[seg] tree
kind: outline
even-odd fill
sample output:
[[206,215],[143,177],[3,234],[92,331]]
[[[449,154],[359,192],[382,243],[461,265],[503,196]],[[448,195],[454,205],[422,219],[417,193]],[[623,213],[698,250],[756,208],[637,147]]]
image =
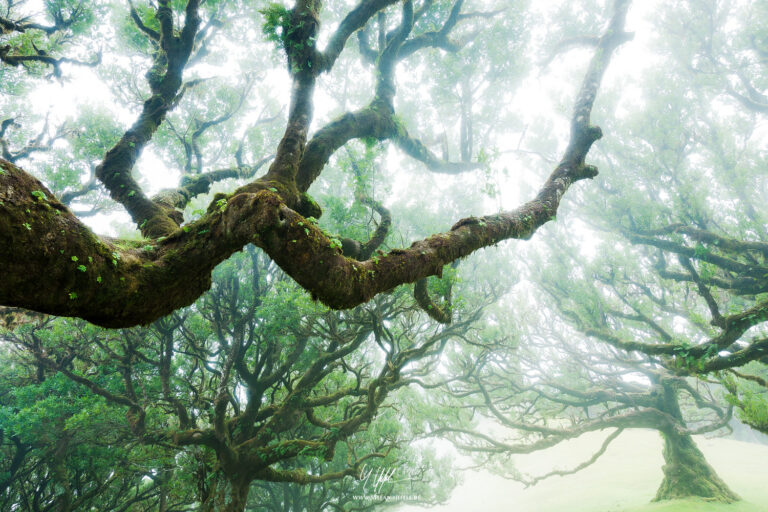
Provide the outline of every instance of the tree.
[[111,511],[138,510],[179,510],[178,506],[191,503],[146,468],[172,467],[173,463],[167,452],[136,444],[120,419],[95,395],[60,374],[53,373],[21,352],[14,354],[3,354],[3,373],[0,382],[0,451],[3,455],[0,470],[0,507],[9,510],[20,508],[32,511],[98,510]]
[[[575,198],[584,221],[595,229],[595,256],[589,257],[575,244],[563,239],[552,246],[566,246],[566,250],[552,257],[571,270],[558,272],[559,279],[541,274],[538,279],[557,300],[559,308],[571,325],[586,335],[620,349],[649,355],[677,374],[719,379],[730,391],[744,421],[764,431],[768,304],[768,248],[763,207],[766,188],[764,147],[758,134],[765,115],[754,102],[765,88],[760,73],[765,67],[760,27],[767,21],[763,7],[740,8],[730,2],[692,2],[681,4],[660,18],[663,32],[657,42],[665,71],[663,77],[652,72],[646,77],[655,84],[657,95],[629,108],[621,124],[608,121],[610,130],[620,136],[609,140],[597,160],[605,171],[598,188]],[[622,99],[617,95],[605,108],[614,108]],[[684,19],[698,20],[689,25]]]
[[[664,440],[664,476],[654,500],[700,497],[729,503],[740,499],[718,476],[697,447],[691,436],[727,428],[732,409],[709,388],[677,375],[646,357],[629,354],[605,344],[580,337],[563,325],[552,310],[540,312],[527,309],[521,299],[514,307],[529,324],[513,335],[518,340],[516,345],[495,346],[461,362],[464,377],[444,385],[446,408],[459,402],[467,415],[479,417],[472,428],[454,426],[447,415],[433,419],[432,436],[446,436],[461,450],[475,455],[480,465],[494,469],[529,486],[549,477],[572,474],[593,464],[605,453],[609,445],[626,429],[655,429]],[[536,477],[521,474],[508,464],[509,455],[533,453],[589,433],[604,430],[613,430],[589,459],[571,469],[558,469]],[[541,306],[547,300],[540,298],[534,302]]]
[[[57,57],[69,51],[85,51],[110,7],[124,45],[137,49],[147,65],[145,98],[134,123],[106,148],[84,188],[68,184],[69,197],[44,184],[13,162],[59,137],[46,133],[26,148],[6,151],[0,174],[0,243],[4,274],[0,304],[59,315],[80,317],[107,327],[124,327],[153,321],[195,301],[209,286],[212,268],[251,242],[259,247],[314,297],[333,308],[352,308],[395,286],[442,274],[444,266],[483,247],[511,238],[527,238],[556,214],[562,196],[574,182],[596,176],[597,170],[585,163],[586,155],[602,132],[589,121],[602,76],[616,48],[629,38],[623,28],[629,1],[617,1],[576,98],[568,147],[535,198],[513,211],[459,220],[452,229],[374,257],[362,258],[307,220],[323,212],[307,193],[340,147],[354,139],[390,141],[433,170],[452,172],[477,167],[470,162],[450,163],[438,158],[410,132],[395,112],[395,71],[398,66],[435,49],[452,53],[473,45],[480,27],[472,23],[496,16],[504,20],[505,12],[465,11],[463,0],[451,4],[403,1],[398,21],[393,21],[393,0],[363,0],[345,13],[324,11],[320,2],[299,1],[290,9],[274,3],[262,9],[264,38],[281,48],[293,86],[286,124],[276,148],[261,155],[275,154],[266,173],[253,180],[259,164],[205,173],[214,160],[202,148],[204,134],[233,116],[231,109],[205,120],[193,117],[191,132],[168,126],[189,155],[181,185],[150,197],[133,172],[138,158],[175,108],[184,108],[189,91],[207,86],[201,75],[184,81],[185,68],[192,70],[220,40],[234,41],[222,27],[231,26],[243,34],[263,33],[253,30],[253,7],[241,2],[159,1],[157,7],[132,6],[127,11],[108,2],[59,1],[46,3],[51,25],[27,22],[17,13],[19,3],[10,4],[3,18],[3,74],[11,76],[8,88],[21,86],[25,69],[33,73],[51,69],[55,78],[71,57]],[[367,106],[347,112],[309,135],[316,81],[339,66],[351,66],[342,51],[357,32],[360,55],[373,71],[373,96]],[[96,236],[62,201],[85,197],[98,181],[130,216],[144,238],[139,243]],[[215,196],[199,219],[184,223],[181,211],[196,195],[208,191],[213,181],[232,176],[247,178],[234,192]],[[469,159],[471,135],[469,110],[478,106],[470,87],[463,86],[462,159]],[[242,152],[222,144],[222,154],[242,158]],[[330,35],[320,31],[325,16],[335,29]],[[14,120],[3,123],[4,147],[10,147],[5,135]],[[250,83],[247,79],[238,102],[245,101]],[[378,29],[377,44],[367,35]]]
[[[728,501],[736,497],[708,466],[690,438],[680,397],[716,412],[713,423],[691,429],[722,426],[728,416],[722,399],[704,399],[699,388],[727,391],[726,400],[739,408],[739,416],[752,427],[766,432],[766,286],[765,219],[760,207],[765,190],[764,147],[756,137],[764,112],[748,101],[762,86],[759,71],[764,66],[759,28],[766,18],[760,8],[739,10],[732,3],[684,2],[659,19],[664,31],[658,41],[664,73],[642,73],[654,87],[655,95],[633,105],[621,91],[608,91],[605,109],[626,108],[620,124],[607,120],[611,133],[622,134],[606,143],[597,160],[605,171],[597,189],[576,194],[576,209],[538,255],[531,255],[530,281],[547,292],[556,307],[552,317],[533,319],[532,344],[508,355],[487,354],[468,385],[452,390],[459,395],[478,394],[477,410],[486,409],[499,424],[527,433],[520,443],[505,444],[496,438],[458,430],[466,449],[502,454],[534,451],[594,429],[632,425],[660,429],[665,440],[665,477],[656,499],[693,495]],[[575,469],[581,469],[598,458],[617,434],[616,430],[590,460]],[[576,343],[562,339],[573,328]],[[555,426],[545,422],[553,416],[560,421]],[[551,325],[559,325],[556,332],[546,332]],[[555,354],[542,352],[555,345]],[[755,22],[743,23],[748,14]],[[589,235],[573,234],[590,229]]]
[[[345,510],[395,504],[400,501],[431,503],[443,500],[454,481],[438,456],[410,445],[428,408],[417,389],[434,369],[444,348],[473,330],[485,301],[475,296],[471,307],[455,308],[451,324],[434,324],[403,290],[376,298],[366,306],[339,314],[314,304],[264,255],[251,248],[216,269],[213,288],[194,305],[145,327],[120,330],[101,329],[82,321],[54,318],[22,326],[4,335],[46,387],[8,385],[12,399],[2,410],[0,429],[8,438],[8,450],[22,458],[34,448],[47,489],[46,500],[66,510],[85,510],[95,503],[101,509],[131,506],[151,508],[162,498],[169,508],[195,506],[202,510]],[[35,462],[28,459],[10,468],[8,503],[22,501],[25,471]],[[121,488],[120,473],[100,480],[97,470],[111,471],[112,464],[123,464],[127,470],[128,489]],[[113,500],[99,482],[113,483],[121,492]],[[50,440],[30,422],[49,423]],[[71,490],[73,480],[92,493],[84,503],[82,490]],[[84,474],[65,464],[89,468]],[[141,490],[137,497],[129,495],[133,485]],[[108,462],[96,464],[94,453]]]

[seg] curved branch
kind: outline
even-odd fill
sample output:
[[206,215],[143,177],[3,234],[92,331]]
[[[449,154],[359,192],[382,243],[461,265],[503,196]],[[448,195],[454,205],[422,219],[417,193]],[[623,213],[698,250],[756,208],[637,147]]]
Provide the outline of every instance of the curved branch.
[[651,246],[689,258],[703,261],[710,263],[725,270],[731,271],[746,276],[759,277],[760,269],[737,261],[733,259],[718,255],[708,251],[700,251],[672,241],[636,233],[628,232],[626,236],[630,242],[638,244],[647,245]]
[[624,428],[618,428],[608,436],[603,442],[597,452],[594,453],[590,459],[581,463],[572,469],[568,470],[555,470],[543,475],[527,480],[522,481],[526,488],[536,485],[539,482],[553,476],[564,476],[576,473],[594,464],[605,452],[610,444],[623,432]]
[[24,66],[28,63],[35,62],[53,67],[52,76],[58,78],[62,78],[61,65],[67,63],[87,67],[97,67],[101,62],[102,55],[100,51],[90,62],[86,62],[71,58],[65,57],[56,58],[46,54],[44,51],[40,50],[34,55],[10,55],[11,47],[7,45],[0,48],[0,61],[15,67]]
[[380,140],[388,138],[395,129],[394,123],[387,107],[382,101],[374,100],[366,107],[355,112],[347,113],[317,131],[307,145],[298,167],[296,179],[296,186],[300,192],[306,192],[314,181],[318,178],[333,153],[350,140],[358,138],[372,137]]
[[147,197],[131,174],[136,161],[140,154],[175,103],[176,97],[182,85],[182,74],[192,51],[196,34],[200,24],[198,12],[199,0],[189,0],[186,9],[185,24],[179,37],[173,34],[172,13],[167,1],[160,1],[156,15],[161,25],[161,41],[164,53],[156,58],[155,66],[164,63],[167,69],[160,79],[149,79],[152,95],[144,104],[142,112],[136,122],[125,133],[117,144],[110,149],[96,169],[96,176],[105,186],[114,200],[122,204],[145,235],[151,237],[167,235],[179,227],[167,209],[153,202]]
[[136,26],[143,32],[153,41],[159,44],[161,38],[160,33],[146,26],[136,10],[133,4],[132,0],[129,0],[130,10],[130,14],[131,18]]
[[427,289],[427,279],[425,278],[416,282],[414,286],[414,297],[418,305],[432,318],[436,321],[443,324],[447,324],[451,323],[451,304],[448,302],[445,309],[441,308],[438,304],[433,301],[429,295]]
[[[143,228],[149,234],[168,234],[167,238],[142,246],[116,245],[113,241],[97,237],[71,214],[40,182],[9,162],[0,161],[0,260],[5,264],[0,304],[67,316],[78,316],[103,326],[118,327],[147,323],[191,303],[210,286],[211,271],[220,262],[250,242],[259,246],[286,272],[317,299],[334,308],[343,309],[365,303],[377,294],[432,275],[439,275],[444,265],[507,239],[527,239],[555,216],[563,196],[575,182],[596,176],[598,170],[584,163],[587,153],[602,132],[588,123],[592,107],[604,72],[619,41],[628,1],[619,1],[609,29],[593,57],[576,102],[571,127],[570,141],[561,161],[532,200],[514,210],[478,218],[472,217],[458,221],[450,231],[436,234],[405,249],[395,249],[375,260],[357,261],[345,258],[324,233],[284,203],[291,193],[279,179],[260,190],[252,185],[241,188],[224,203],[215,202],[207,215],[180,230],[164,211],[161,222],[142,206],[150,202],[153,210],[160,207],[145,197],[131,207],[134,214],[153,223]],[[130,130],[100,167],[102,177],[108,168],[129,171],[137,154],[128,145],[140,133]],[[281,146],[292,136],[301,147],[308,112],[292,113],[303,118],[288,130]],[[147,106],[139,124],[161,115]],[[405,4],[403,34],[407,33],[412,13]],[[131,176],[108,177],[105,179],[114,186]],[[147,102],[163,107],[165,97],[156,95]],[[154,128],[138,126],[144,141]],[[110,191],[127,201],[131,199],[118,188]],[[180,85],[180,79],[168,85]]]
[[470,430],[446,427],[436,429],[429,434],[432,437],[445,434],[461,434],[484,441],[486,445],[480,446],[462,444],[452,441],[457,447],[468,452],[502,453],[509,454],[527,454],[549,448],[569,439],[576,438],[586,433],[609,428],[651,428],[658,429],[660,425],[666,424],[670,420],[664,414],[655,409],[643,409],[645,410],[630,411],[624,414],[586,422],[571,429],[556,429],[542,428],[544,437],[533,442],[513,444],[506,443],[484,434]]
[[35,22],[19,21],[15,21],[4,17],[0,17],[0,33],[5,33],[16,32],[23,33],[29,30],[38,30],[44,32],[48,37],[58,32],[67,29],[76,21],[77,21],[82,13],[82,8],[85,0],[81,0],[71,11],[68,18],[64,19],[64,14],[60,8],[50,13],[54,20],[54,25],[43,25]]
[[711,324],[725,329],[726,326],[726,321],[719,311],[719,307],[707,286],[702,281],[691,263],[689,259],[681,256],[679,260],[681,264],[688,272],[691,278],[696,284],[700,294],[705,300],[712,315]]
[[411,137],[403,127],[399,127],[397,134],[393,138],[394,143],[411,157],[424,163],[430,171],[437,173],[448,174],[458,174],[463,172],[482,168],[484,164],[473,162],[451,162],[440,159],[433,153],[419,140]]
[[398,0],[362,0],[342,21],[333,35],[321,57],[321,70],[326,72],[330,70],[346,44],[346,42],[351,35],[365,26],[370,18],[378,12],[394,3]]

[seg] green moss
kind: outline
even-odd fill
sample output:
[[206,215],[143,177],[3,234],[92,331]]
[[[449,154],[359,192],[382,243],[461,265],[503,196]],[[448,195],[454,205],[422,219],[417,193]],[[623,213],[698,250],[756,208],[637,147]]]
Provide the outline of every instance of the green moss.
[[299,204],[297,210],[304,217],[317,219],[322,216],[322,210],[318,203],[307,193],[301,193],[299,199]]

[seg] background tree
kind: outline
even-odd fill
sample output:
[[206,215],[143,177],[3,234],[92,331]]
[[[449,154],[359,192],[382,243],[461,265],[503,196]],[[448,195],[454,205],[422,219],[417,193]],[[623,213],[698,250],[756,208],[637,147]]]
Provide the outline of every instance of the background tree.
[[625,89],[608,90],[597,109],[622,112],[621,117],[608,120],[605,128],[617,135],[605,144],[596,158],[604,172],[594,188],[574,195],[574,208],[556,240],[548,243],[538,261],[558,261],[561,270],[553,274],[535,273],[531,279],[543,285],[556,300],[563,319],[583,334],[624,351],[645,354],[677,375],[701,375],[708,379],[723,379],[746,421],[761,426],[764,373],[767,361],[768,280],[764,202],[768,188],[765,173],[765,145],[761,136],[765,115],[744,103],[749,90],[762,91],[759,26],[765,21],[764,9],[731,2],[683,2],[654,19],[661,29],[653,42],[662,74],[650,69],[638,70],[640,90],[651,91],[641,99]]
[[[433,419],[433,436],[446,436],[461,450],[475,455],[479,465],[492,468],[527,485],[533,485],[546,478],[571,474],[592,465],[625,429],[655,429],[664,439],[664,477],[654,500],[700,497],[728,503],[739,499],[718,476],[697,447],[691,436],[727,428],[732,409],[707,386],[679,376],[644,356],[624,352],[602,343],[587,340],[566,328],[552,311],[538,312],[524,306],[521,300],[515,310],[530,322],[530,328],[521,328],[516,346],[495,347],[463,361],[465,378],[444,385],[446,408],[461,407],[465,416],[476,416],[473,428],[453,426],[450,421]],[[534,477],[521,474],[508,464],[510,455],[534,453],[588,433],[607,429],[612,431],[589,459],[571,469],[559,469]],[[536,304],[547,304],[546,298],[538,297]]]
[[[736,497],[705,463],[690,439],[682,440],[690,431],[677,403],[682,393],[689,402],[719,410],[711,427],[721,426],[728,416],[723,398],[704,400],[699,389],[727,389],[743,420],[765,431],[766,299],[765,219],[760,205],[765,198],[764,147],[759,137],[762,119],[757,110],[745,104],[746,90],[756,90],[761,60],[754,24],[745,23],[745,13],[759,17],[760,9],[737,7],[734,3],[685,2],[656,19],[663,29],[656,41],[663,76],[652,70],[638,70],[643,79],[639,90],[654,91],[641,100],[629,96],[637,91],[608,90],[597,110],[624,112],[607,122],[619,136],[603,145],[597,158],[604,172],[596,190],[582,190],[564,224],[531,261],[530,280],[548,292],[556,307],[551,317],[524,320],[535,326],[529,355],[526,346],[511,354],[488,352],[472,384],[452,389],[458,397],[481,395],[473,409],[489,408],[499,424],[528,433],[528,438],[505,444],[493,435],[461,438],[466,448],[492,453],[525,453],[612,423],[658,428],[661,423],[648,419],[658,412],[677,427],[661,429],[665,442],[665,478],[656,499],[697,495],[729,501]],[[547,61],[557,65],[564,51],[595,44],[595,37],[570,37],[568,31]],[[593,341],[564,342],[565,323]],[[544,352],[559,338],[563,355]],[[553,416],[569,427],[544,422]],[[673,460],[688,450],[686,464]],[[600,410],[577,410],[600,403]],[[605,444],[588,463],[594,462],[606,448]],[[538,297],[529,301],[543,307]],[[545,333],[554,324],[559,331]]]
[[0,406],[0,436],[2,456],[0,487],[0,506],[8,511],[18,507],[32,511],[66,511],[98,509],[108,511],[141,510],[182,510],[192,502],[180,497],[175,486],[152,473],[150,468],[172,467],[174,463],[166,450],[158,450],[137,444],[125,425],[125,421],[95,395],[60,374],[53,373],[34,360],[26,352],[4,353]]

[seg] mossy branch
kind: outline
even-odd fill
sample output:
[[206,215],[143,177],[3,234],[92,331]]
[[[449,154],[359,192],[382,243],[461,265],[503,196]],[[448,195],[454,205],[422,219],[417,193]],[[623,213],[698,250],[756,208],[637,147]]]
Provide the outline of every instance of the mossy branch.
[[[305,204],[291,177],[291,166],[298,165],[310,116],[308,98],[313,84],[299,77],[288,128],[268,175],[238,190],[227,201],[213,203],[204,217],[180,230],[166,213],[143,218],[155,223],[143,229],[152,236],[166,235],[137,249],[95,235],[35,179],[11,163],[3,161],[0,182],[0,257],[5,265],[0,304],[67,316],[78,316],[103,326],[122,327],[147,323],[195,301],[210,285],[211,271],[220,262],[250,242],[262,248],[286,272],[317,299],[336,309],[351,308],[397,286],[439,274],[444,266],[475,251],[509,239],[527,239],[555,216],[564,193],[577,181],[596,176],[596,168],[584,164],[585,156],[601,132],[587,122],[604,70],[616,45],[608,36],[598,48],[579,95],[572,124],[571,141],[561,161],[533,199],[514,210],[477,218],[460,219],[450,230],[413,243],[408,249],[395,249],[375,260],[357,261],[346,258],[327,236],[289,206]],[[137,154],[120,146],[129,143],[133,133],[129,130],[115,150],[129,162],[119,159],[120,169],[129,170]],[[414,14],[406,1],[400,34],[407,34]],[[618,10],[610,27],[615,30],[622,28],[624,11]],[[144,197],[143,203],[135,203],[132,214],[144,215],[144,202],[159,207]],[[157,114],[147,107],[140,122]],[[107,179],[120,180],[132,178],[120,176]],[[86,266],[86,272],[78,271],[78,265]],[[111,190],[121,198],[123,192]],[[292,158],[289,149],[297,149]]]

